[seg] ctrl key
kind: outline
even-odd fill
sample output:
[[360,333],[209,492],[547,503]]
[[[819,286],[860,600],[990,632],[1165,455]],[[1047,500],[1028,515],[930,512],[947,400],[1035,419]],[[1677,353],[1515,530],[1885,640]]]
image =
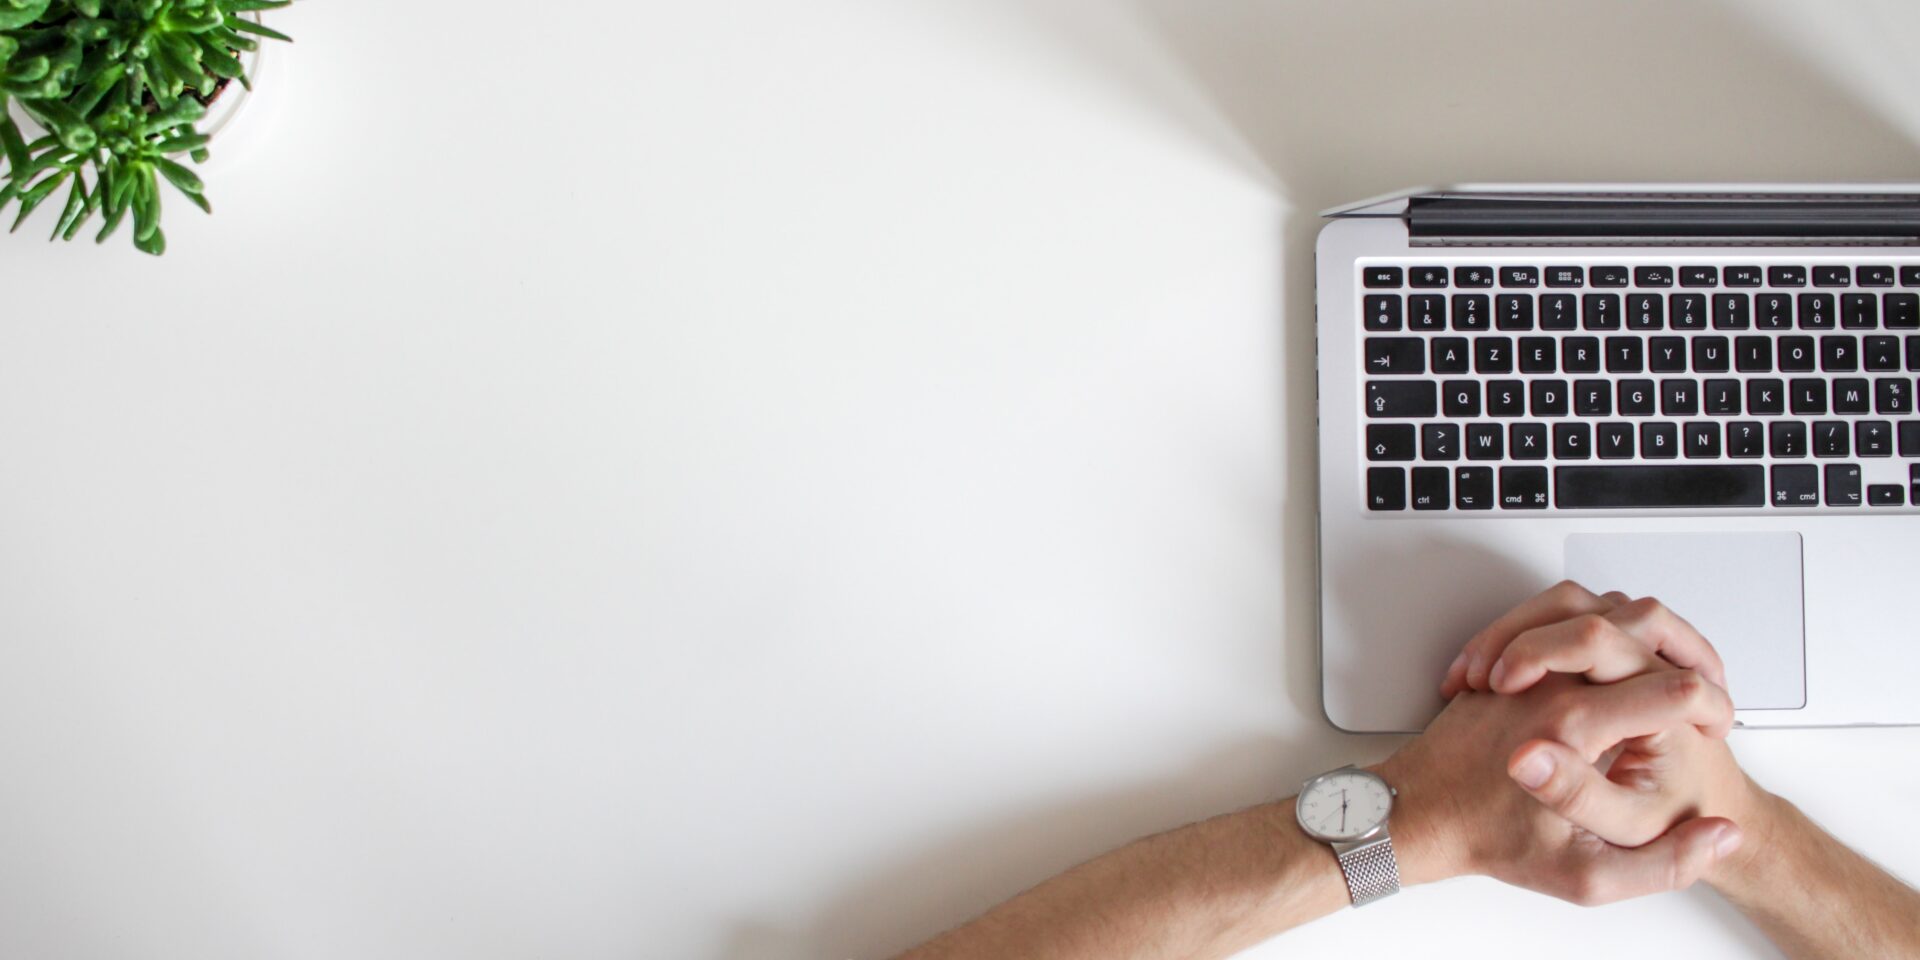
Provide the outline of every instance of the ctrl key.
[[1549,503],[1547,467],[1502,467],[1500,471],[1500,504],[1503,509],[1545,509]]
[[1818,467],[1811,465],[1777,465],[1772,468],[1771,503],[1777,507],[1811,507],[1819,505],[1818,486]]
[[1375,467],[1367,469],[1367,506],[1370,511],[1405,511],[1407,495],[1405,470],[1398,467]]

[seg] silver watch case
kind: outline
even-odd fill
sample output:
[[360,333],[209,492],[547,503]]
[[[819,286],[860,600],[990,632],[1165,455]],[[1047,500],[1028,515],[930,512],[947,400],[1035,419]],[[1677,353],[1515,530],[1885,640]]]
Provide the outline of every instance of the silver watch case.
[[[1389,826],[1397,790],[1377,774],[1353,765],[1346,765],[1305,780],[1296,799],[1296,824],[1312,839],[1331,845],[1337,855],[1385,839],[1389,834]],[[1386,788],[1389,796],[1388,808],[1380,823],[1367,833],[1353,837],[1338,837],[1322,834],[1308,825],[1301,811],[1301,805],[1313,784],[1336,774],[1350,774],[1354,773],[1377,780]]]

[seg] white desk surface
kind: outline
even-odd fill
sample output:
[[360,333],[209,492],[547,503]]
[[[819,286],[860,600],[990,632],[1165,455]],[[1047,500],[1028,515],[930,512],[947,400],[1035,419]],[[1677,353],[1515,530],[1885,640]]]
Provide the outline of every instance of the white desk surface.
[[[1907,49],[1920,21],[1911,4],[1601,3],[1557,14],[1527,0],[1315,4],[988,0],[507,3],[329,0],[273,18],[300,42],[270,52],[260,93],[209,170],[214,219],[170,200],[168,257],[5,238],[0,351],[0,956],[42,958],[869,958],[903,947],[1059,869],[1138,835],[1286,793],[1305,774],[1386,754],[1398,740],[1338,735],[1320,719],[1314,663],[1311,240],[1318,208],[1417,183],[1468,180],[1888,179],[1920,175],[1920,72]],[[1703,892],[1588,911],[1467,879],[1317,923],[1254,955],[1315,956],[1360,934],[1383,956],[1770,956],[1751,928]],[[1737,734],[1751,771],[1893,868],[1920,876],[1918,730]]]

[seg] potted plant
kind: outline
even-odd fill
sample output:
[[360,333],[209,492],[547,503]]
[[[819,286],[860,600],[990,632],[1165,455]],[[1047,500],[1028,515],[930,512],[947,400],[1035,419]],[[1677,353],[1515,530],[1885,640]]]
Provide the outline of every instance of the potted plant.
[[[152,255],[164,252],[159,181],[165,180],[201,209],[211,213],[200,177],[178,158],[204,163],[211,132],[201,126],[211,106],[234,99],[250,84],[243,58],[257,52],[258,39],[290,39],[258,22],[257,12],[286,6],[292,0],[0,0],[0,152],[5,162],[5,183],[0,188],[0,212],[17,202],[13,230],[65,186],[65,202],[51,236],[70,241],[96,212],[105,220],[96,240],[103,241],[131,214],[134,247]],[[17,105],[26,123],[17,122],[12,107]]]

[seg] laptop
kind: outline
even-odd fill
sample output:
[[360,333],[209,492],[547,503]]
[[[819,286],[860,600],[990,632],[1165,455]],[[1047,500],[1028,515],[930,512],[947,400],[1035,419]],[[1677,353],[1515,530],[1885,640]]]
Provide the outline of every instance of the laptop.
[[1317,245],[1320,645],[1325,714],[1336,727],[1355,732],[1419,731],[1444,705],[1436,689],[1464,640],[1514,604],[1568,577],[1595,591],[1657,597],[1695,625],[1723,655],[1740,725],[1757,728],[1920,724],[1920,382],[1920,186],[1474,186],[1408,192],[1328,211]]

